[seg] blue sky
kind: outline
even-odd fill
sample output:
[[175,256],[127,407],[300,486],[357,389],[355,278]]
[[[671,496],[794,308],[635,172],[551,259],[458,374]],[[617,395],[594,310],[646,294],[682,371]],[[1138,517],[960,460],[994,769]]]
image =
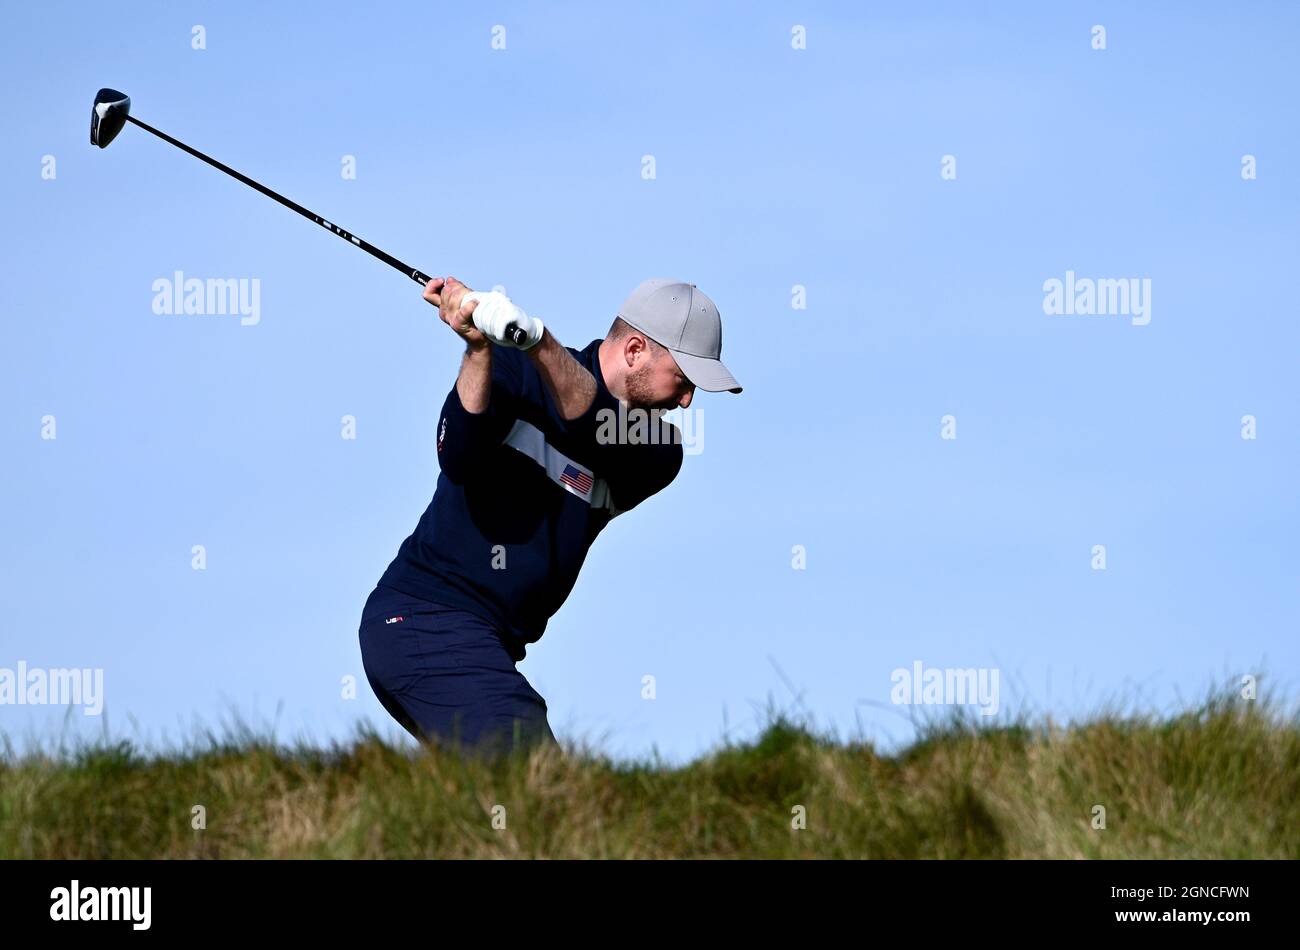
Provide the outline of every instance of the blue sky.
[[[698,395],[706,439],[674,484],[598,538],[574,592],[520,668],[548,702],[557,734],[598,740],[612,753],[684,760],[755,729],[770,701],[888,746],[909,738],[908,708],[890,704],[891,671],[912,666],[1000,669],[1003,710],[1025,707],[1068,719],[1115,697],[1165,710],[1247,672],[1294,696],[1300,611],[1296,269],[1300,215],[1293,52],[1300,15],[1291,4],[1021,4],[977,14],[967,4],[649,4],[637,10],[600,4],[399,5],[381,14],[362,4],[275,4],[134,3],[94,19],[87,4],[53,3],[7,9],[0,63],[10,110],[0,180],[10,239],[1,263],[7,339],[0,351],[0,666],[103,668],[107,711],[102,720],[52,707],[0,706],[0,730],[14,736],[101,731],[165,743],[237,713],[285,738],[346,738],[363,717],[401,737],[365,685],[355,633],[364,599],[429,501],[436,477],[434,429],[461,350],[411,281],[182,152],[130,127],[103,153],[88,144],[89,103],[101,85],[129,92],[135,115],[276,189],[426,272],[506,291],[574,348],[602,335],[624,296],[646,276],[679,276],[711,294],[724,318],[724,357],[746,392]],[[260,319],[153,313],[153,281],[174,274],[260,281]],[[1152,317],[1044,314],[1044,281],[1078,277],[1150,279]],[[339,697],[345,676],[359,677],[357,700]],[[340,438],[342,416],[355,416],[357,439]],[[207,569],[191,569],[193,545],[206,547]],[[1093,545],[1106,545],[1106,570],[1093,570]],[[1256,417],[1256,439],[1242,439],[1242,416]],[[644,675],[656,677],[657,699],[642,699]]]

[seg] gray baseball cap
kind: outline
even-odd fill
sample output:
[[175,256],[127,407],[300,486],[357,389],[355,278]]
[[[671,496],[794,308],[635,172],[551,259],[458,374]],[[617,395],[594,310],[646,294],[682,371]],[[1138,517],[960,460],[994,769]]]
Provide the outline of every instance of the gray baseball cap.
[[665,278],[652,278],[641,283],[627,298],[618,311],[619,317],[670,351],[684,375],[699,389],[712,392],[727,391],[739,394],[743,389],[720,360],[722,337],[721,318],[713,301],[693,284]]

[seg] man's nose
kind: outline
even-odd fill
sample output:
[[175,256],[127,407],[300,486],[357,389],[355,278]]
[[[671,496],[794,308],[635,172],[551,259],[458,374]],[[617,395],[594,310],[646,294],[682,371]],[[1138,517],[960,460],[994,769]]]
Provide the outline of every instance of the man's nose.
[[689,406],[693,396],[693,387],[692,390],[687,392],[678,403],[681,408],[686,408]]

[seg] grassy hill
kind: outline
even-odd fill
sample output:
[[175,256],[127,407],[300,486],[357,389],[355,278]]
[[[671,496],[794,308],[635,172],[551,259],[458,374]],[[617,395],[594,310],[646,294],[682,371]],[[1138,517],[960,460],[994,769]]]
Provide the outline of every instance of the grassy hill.
[[[879,755],[870,744],[834,741],[776,714],[752,744],[728,744],[680,769],[645,761],[621,763],[589,750],[541,753],[487,766],[433,750],[400,751],[365,730],[352,743],[327,749],[283,748],[249,735],[215,738],[176,753],[144,755],[128,742],[102,742],[55,755],[6,753],[0,760],[0,858],[518,857],[583,858],[751,857],[780,858],[1300,858],[1300,720],[1229,695],[1170,718],[1105,715],[1066,729],[1048,722],[988,728],[960,715],[924,726],[920,739],[897,755]],[[1093,828],[1094,806],[1105,807],[1105,829]],[[207,828],[192,828],[196,805],[203,808]],[[791,827],[801,805],[807,827]]]

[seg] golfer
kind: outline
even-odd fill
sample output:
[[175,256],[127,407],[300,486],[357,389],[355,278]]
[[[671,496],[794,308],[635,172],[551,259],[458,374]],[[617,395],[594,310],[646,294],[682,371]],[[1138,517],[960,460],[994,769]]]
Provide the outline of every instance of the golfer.
[[[578,350],[565,348],[537,318],[528,316],[501,293],[476,293],[452,277],[430,279],[423,294],[466,345],[459,374],[444,403],[435,438],[440,471],[433,499],[368,598],[358,633],[366,676],[384,708],[414,737],[493,755],[556,740],[547,721],[547,704],[515,667],[570,593],[592,542],[611,519],[636,507],[674,480],[684,459],[679,431],[654,412],[690,406],[695,390],[739,392],[741,387],[721,362],[721,319],[713,302],[692,284],[665,279],[646,280],[625,300],[607,335]],[[648,418],[641,427],[628,423],[638,415]]]

